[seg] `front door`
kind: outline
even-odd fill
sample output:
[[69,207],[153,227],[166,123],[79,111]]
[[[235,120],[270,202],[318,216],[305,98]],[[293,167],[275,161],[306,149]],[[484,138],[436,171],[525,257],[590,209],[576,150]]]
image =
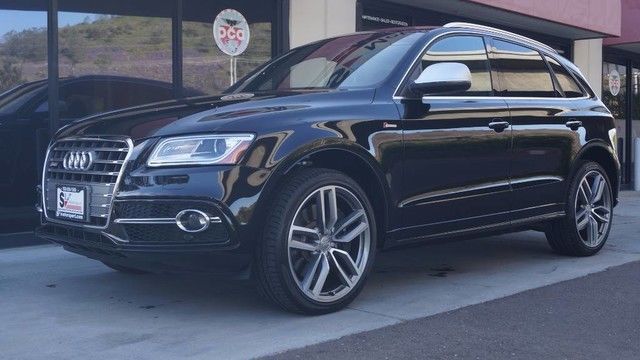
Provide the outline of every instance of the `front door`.
[[511,192],[509,180],[510,152],[512,138],[508,108],[504,100],[493,96],[492,76],[484,39],[479,36],[454,35],[437,41],[427,50],[417,68],[411,71],[415,79],[425,67],[438,62],[458,62],[468,66],[472,75],[472,87],[464,93],[420,98],[409,90],[403,92],[403,96],[398,105],[403,116],[404,162],[402,213],[405,228],[401,236],[406,238],[430,236],[468,231],[476,229],[509,224]]

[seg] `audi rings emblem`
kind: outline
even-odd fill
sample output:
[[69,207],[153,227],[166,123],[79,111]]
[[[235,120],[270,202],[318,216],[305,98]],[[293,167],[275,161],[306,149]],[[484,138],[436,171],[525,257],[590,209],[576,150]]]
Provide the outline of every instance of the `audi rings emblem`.
[[67,153],[64,157],[63,161],[63,165],[64,169],[69,170],[76,170],[85,171],[91,168],[94,158],[94,153],[90,151],[72,151]]

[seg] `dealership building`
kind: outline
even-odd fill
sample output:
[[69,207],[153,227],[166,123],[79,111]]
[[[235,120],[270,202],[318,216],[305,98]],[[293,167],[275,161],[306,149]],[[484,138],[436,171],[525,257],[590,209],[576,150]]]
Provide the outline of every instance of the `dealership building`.
[[[172,97],[217,93],[264,62],[292,48],[323,38],[354,32],[394,27],[443,25],[450,22],[472,22],[512,31],[546,43],[577,64],[617,119],[619,158],[623,166],[622,181],[625,187],[633,183],[633,140],[640,135],[640,0],[363,0],[0,0],[0,92],[36,84],[41,91],[40,99],[31,112],[23,113],[14,120],[0,120],[0,149],[15,156],[0,158],[0,194],[12,193],[18,183],[36,186],[37,170],[3,171],[19,167],[26,157],[34,157],[32,164],[41,164],[49,133],[82,114],[94,114],[145,101],[137,87],[151,85],[166,89]],[[241,54],[231,57],[215,41],[215,18],[225,9],[237,10],[249,25],[250,35],[246,49]],[[35,197],[23,196],[9,199],[3,194],[0,198],[0,221],[32,214]],[[131,89],[112,90],[97,84],[95,79],[117,79]],[[0,98],[0,114],[15,110],[17,106]],[[16,137],[13,121],[27,125],[22,131],[27,140]],[[74,89],[68,80],[85,78],[89,83]],[[37,150],[32,153],[15,150],[26,141]]]

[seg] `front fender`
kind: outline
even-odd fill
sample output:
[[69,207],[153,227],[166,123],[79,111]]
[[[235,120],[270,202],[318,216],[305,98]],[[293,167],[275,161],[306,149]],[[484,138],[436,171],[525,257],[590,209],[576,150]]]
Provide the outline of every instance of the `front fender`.
[[268,176],[264,180],[264,185],[257,201],[252,223],[253,231],[261,231],[263,215],[268,209],[268,205],[278,186],[299,166],[311,164],[323,167],[329,167],[346,173],[357,181],[376,198],[371,201],[379,204],[376,213],[382,217],[380,222],[385,225],[384,231],[389,223],[396,223],[399,216],[393,209],[398,197],[392,189],[399,187],[393,185],[401,182],[402,132],[398,129],[385,129],[382,125],[384,121],[376,120],[342,120],[310,124],[302,124],[298,127],[285,131],[258,136],[254,145],[244,159],[246,166],[268,169]]

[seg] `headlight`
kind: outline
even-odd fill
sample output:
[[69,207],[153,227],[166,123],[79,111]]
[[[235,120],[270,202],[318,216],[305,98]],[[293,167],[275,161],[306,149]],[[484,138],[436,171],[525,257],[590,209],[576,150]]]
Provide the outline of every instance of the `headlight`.
[[251,134],[232,134],[226,135],[223,134],[219,135],[208,135],[177,137],[165,139],[157,144],[146,164],[151,167],[171,166],[188,165],[223,165],[236,164],[241,158],[252,142],[255,136]]

